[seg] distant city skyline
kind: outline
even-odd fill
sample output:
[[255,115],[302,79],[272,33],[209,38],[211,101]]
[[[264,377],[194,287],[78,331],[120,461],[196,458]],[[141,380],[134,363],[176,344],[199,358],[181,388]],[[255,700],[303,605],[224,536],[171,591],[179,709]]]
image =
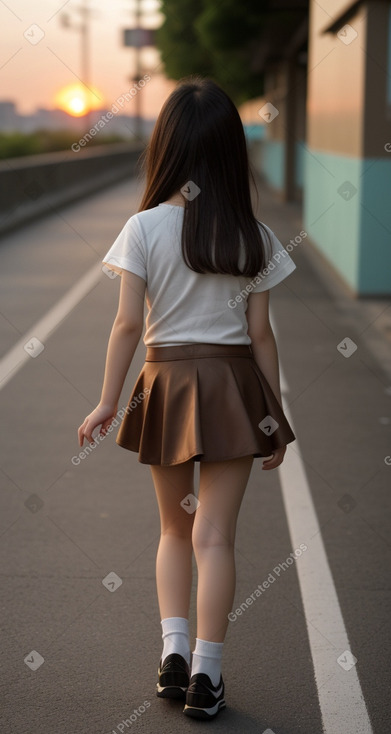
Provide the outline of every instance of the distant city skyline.
[[[17,132],[30,133],[40,129],[53,130],[85,131],[92,126],[97,124],[100,119],[106,119],[108,108],[91,111],[88,120],[84,117],[74,117],[62,110],[58,109],[37,108],[33,113],[19,114],[18,109],[12,101],[6,100],[0,100],[0,132]],[[135,132],[134,117],[130,114],[122,114],[120,109],[119,112],[113,115],[101,129],[103,136],[116,134],[126,137],[131,137]],[[144,117],[144,128],[149,133],[153,127],[156,118],[148,118]]]
[[[42,0],[34,8],[28,0],[16,0],[12,6],[0,3],[0,79],[1,101],[13,101],[21,115],[31,115],[39,108],[56,109],[55,97],[61,89],[80,80],[82,75],[81,48],[80,32],[75,28],[80,22],[79,3],[72,0]],[[92,0],[88,4],[92,11],[90,23],[89,84],[96,88],[102,98],[102,108],[109,109],[121,95],[125,94],[133,83],[135,50],[123,47],[123,29],[134,27],[134,15],[135,1],[119,0],[103,0],[98,4]],[[165,99],[175,83],[165,78],[158,50],[149,47],[142,50],[142,71],[150,74],[151,80],[141,92],[143,113],[147,117],[156,117]],[[147,27],[157,27],[161,22],[157,0],[142,0],[143,15],[142,26]],[[66,28],[61,23],[61,16],[64,12],[68,14],[72,28]],[[134,103],[130,100],[123,112],[128,115],[133,114]]]

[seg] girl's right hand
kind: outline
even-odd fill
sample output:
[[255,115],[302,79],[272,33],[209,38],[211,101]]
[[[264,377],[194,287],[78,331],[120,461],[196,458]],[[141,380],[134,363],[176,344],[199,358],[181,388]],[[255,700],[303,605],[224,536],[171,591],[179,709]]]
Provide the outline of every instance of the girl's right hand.
[[277,467],[282,463],[286,450],[286,446],[273,450],[271,458],[264,460],[262,467],[262,469],[268,470],[273,469]]
[[78,435],[79,445],[82,447],[85,439],[91,443],[95,441],[92,435],[95,428],[100,425],[101,428],[98,434],[102,436],[106,435],[108,429],[115,417],[117,410],[117,406],[101,405],[100,403],[85,419],[84,421],[78,429]]

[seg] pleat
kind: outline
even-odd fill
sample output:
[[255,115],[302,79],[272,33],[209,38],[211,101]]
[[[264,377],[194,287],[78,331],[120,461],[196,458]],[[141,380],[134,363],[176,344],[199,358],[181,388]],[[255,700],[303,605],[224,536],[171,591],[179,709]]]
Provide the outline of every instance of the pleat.
[[253,357],[223,357],[189,358],[155,362],[145,362],[134,387],[128,405],[148,387],[148,392],[143,400],[131,411],[124,416],[116,441],[121,447],[138,452],[140,463],[167,465],[179,464],[190,459],[205,461],[223,461],[248,455],[269,457],[274,450],[295,440],[295,436],[268,382]]

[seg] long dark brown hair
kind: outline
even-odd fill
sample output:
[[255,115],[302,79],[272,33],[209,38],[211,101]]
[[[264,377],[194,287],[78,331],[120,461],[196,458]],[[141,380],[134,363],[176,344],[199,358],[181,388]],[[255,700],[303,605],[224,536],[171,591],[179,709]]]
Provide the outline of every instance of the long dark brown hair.
[[[151,139],[145,151],[143,162],[146,175],[146,187],[139,212],[158,206],[182,189],[187,190],[190,181],[190,195],[186,196],[182,233],[182,252],[185,263],[197,273],[222,273],[253,277],[268,264],[264,244],[266,239],[270,243],[268,233],[254,215],[250,195],[250,172],[244,130],[238,111],[229,96],[211,79],[193,76],[182,80],[166,100],[157,119]],[[239,270],[239,257],[242,246],[244,254],[243,267]],[[192,196],[200,188],[198,195]]]

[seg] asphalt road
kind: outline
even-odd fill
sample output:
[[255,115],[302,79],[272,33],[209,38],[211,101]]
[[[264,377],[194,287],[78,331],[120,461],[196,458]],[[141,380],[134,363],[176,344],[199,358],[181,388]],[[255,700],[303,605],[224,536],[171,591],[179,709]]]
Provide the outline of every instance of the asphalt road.
[[[1,732],[9,734],[105,734],[129,731],[165,734],[194,732],[210,725],[215,732],[259,734],[388,734],[391,730],[390,683],[390,611],[391,347],[385,326],[391,310],[389,301],[355,302],[305,237],[290,251],[298,270],[271,292],[271,311],[278,341],[285,401],[298,441],[289,446],[282,469],[262,473],[260,460],[255,460],[239,517],[236,547],[237,585],[234,609],[240,610],[228,627],[223,662],[227,708],[209,725],[183,717],[181,702],[158,699],[154,693],[162,644],[155,583],[155,558],[159,537],[159,518],[149,467],[139,463],[137,455],[116,446],[114,431],[88,456],[80,458],[76,428],[99,400],[107,342],[117,306],[119,279],[96,273],[79,288],[81,279],[99,262],[130,215],[136,211],[141,190],[130,180],[1,239],[0,329],[4,384],[1,394],[1,520]],[[285,245],[302,230],[299,207],[280,204],[265,190],[261,215]],[[124,407],[144,359],[145,346],[140,342],[120,399]],[[196,572],[195,563],[190,628],[193,643],[196,632],[195,602]],[[307,550],[291,560],[300,540]],[[249,603],[245,600],[262,585],[262,594]],[[51,309],[60,302],[65,308],[57,313]],[[39,341],[36,325],[47,335]],[[49,313],[49,325],[40,321]]]

